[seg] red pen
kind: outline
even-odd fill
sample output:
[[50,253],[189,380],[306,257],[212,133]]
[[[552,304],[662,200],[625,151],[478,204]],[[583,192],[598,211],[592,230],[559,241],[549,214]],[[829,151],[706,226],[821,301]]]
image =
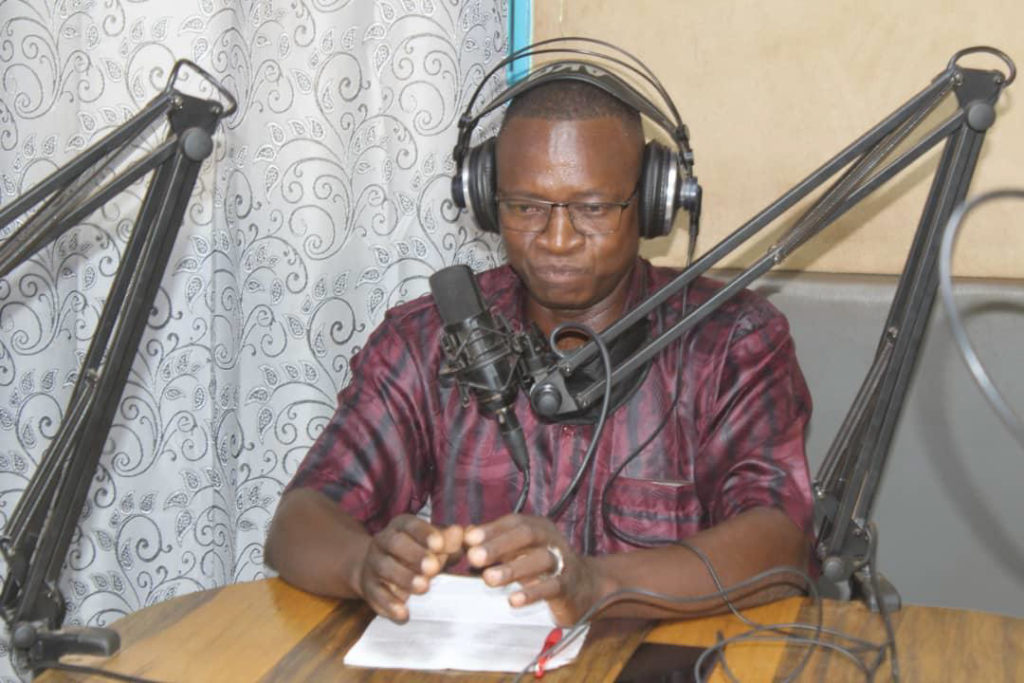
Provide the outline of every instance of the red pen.
[[555,627],[549,633],[545,639],[540,655],[538,658],[534,676],[539,679],[543,677],[549,657],[548,652],[561,640],[563,633],[561,628]]

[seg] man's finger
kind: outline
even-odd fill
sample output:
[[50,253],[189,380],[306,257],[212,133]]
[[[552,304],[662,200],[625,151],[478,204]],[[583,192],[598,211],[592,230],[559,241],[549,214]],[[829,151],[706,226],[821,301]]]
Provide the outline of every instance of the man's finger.
[[534,547],[505,563],[489,567],[483,573],[482,577],[487,584],[493,587],[502,586],[515,582],[527,582],[537,579],[548,578],[556,569],[556,562],[546,547]]
[[516,525],[511,526],[489,536],[482,543],[469,548],[467,556],[471,564],[478,567],[483,567],[513,559],[532,546],[545,546],[554,539],[550,538],[548,534],[538,529],[536,525],[522,520]]
[[563,589],[560,581],[558,577],[547,577],[535,581],[522,587],[522,589],[513,593],[509,597],[509,603],[514,607],[520,607],[534,603],[543,600],[550,600],[560,596]]
[[385,579],[382,579],[381,583],[397,600],[405,604],[409,598],[410,592],[395,584]]
[[403,600],[413,591],[413,580],[417,573],[391,555],[380,554],[373,563],[372,568],[379,580],[390,584],[395,590],[396,596]]
[[403,623],[408,620],[409,615],[408,608],[385,584],[379,581],[371,581],[364,595],[365,600],[376,613],[399,623]]
[[509,514],[491,522],[481,525],[473,525],[466,528],[464,538],[466,545],[471,546],[479,545],[489,538],[502,533],[521,524],[524,518],[520,515],[516,514]]
[[396,529],[380,535],[376,540],[382,552],[395,558],[416,573],[422,573],[424,560],[434,556],[428,549],[403,530]]
[[419,544],[435,553],[441,553],[444,548],[444,540],[441,531],[421,518],[411,515],[404,515],[393,526],[409,535]]

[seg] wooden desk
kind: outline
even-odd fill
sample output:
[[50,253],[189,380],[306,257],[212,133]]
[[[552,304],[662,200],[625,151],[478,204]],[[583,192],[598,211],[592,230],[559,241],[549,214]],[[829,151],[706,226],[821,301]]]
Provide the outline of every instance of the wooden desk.
[[[309,680],[406,681],[461,680],[511,680],[511,675],[378,671],[344,667],[341,660],[373,615],[362,603],[321,599],[295,589],[275,578],[182,596],[130,615],[112,624],[122,637],[122,650],[112,658],[70,657],[64,661],[94,665],[109,670],[165,681],[286,681]],[[987,613],[909,606],[893,616],[904,681],[1024,681],[1024,621]],[[684,622],[665,622],[651,629],[645,622],[621,620],[598,622],[576,663],[545,675],[546,681],[612,681],[640,641],[708,646],[720,631],[726,637],[743,631],[746,627],[731,615]],[[798,647],[775,644],[734,645],[727,653],[728,664],[741,681],[770,681],[776,673],[785,674],[803,652]],[[884,630],[879,619],[857,603],[825,602],[825,625],[874,641],[884,640]],[[800,681],[863,681],[859,670],[839,655],[815,654]],[[815,608],[803,599],[791,599],[745,612],[750,618],[765,623],[815,621]],[[50,670],[39,681],[105,680]],[[888,679],[888,663],[878,680]],[[712,678],[726,680],[719,672]]]
[[[972,681],[1024,681],[1024,620],[989,613],[933,607],[906,606],[892,615],[900,666],[901,681],[922,683]],[[784,677],[799,661],[804,652],[802,648],[771,643],[750,643],[731,646],[725,654],[729,667],[740,681],[772,681],[776,676]],[[713,644],[719,631],[726,638],[743,632],[749,628],[732,615],[682,622],[665,622],[652,629],[645,638],[647,642],[708,646]],[[823,605],[825,627],[877,643],[885,642],[885,629],[879,615],[871,612],[860,602],[825,601]],[[842,655],[822,650],[814,654],[798,680],[837,683],[865,680],[862,672]],[[762,624],[783,623],[817,624],[817,608],[807,599],[793,598],[743,612],[747,617]],[[888,657],[876,677],[878,681],[891,680]],[[712,681],[728,680],[719,671]]]
[[[374,615],[361,601],[339,601],[320,598],[298,590],[276,578],[185,595],[129,615],[111,625],[122,635],[122,649],[110,659],[80,656],[63,658],[65,662],[83,664],[160,681],[365,681],[510,680],[510,674],[452,673],[365,669],[345,667],[341,661]],[[593,626],[586,646],[572,666],[553,670],[543,678],[553,683],[611,680],[643,638],[650,624],[639,620],[615,620]],[[52,670],[35,679],[39,681],[99,681],[108,679]]]

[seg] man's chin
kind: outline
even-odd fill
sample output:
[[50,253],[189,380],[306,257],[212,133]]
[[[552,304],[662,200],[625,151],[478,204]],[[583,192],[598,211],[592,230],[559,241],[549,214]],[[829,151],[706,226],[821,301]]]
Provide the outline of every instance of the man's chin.
[[591,298],[583,295],[571,296],[564,293],[559,294],[539,295],[534,294],[533,299],[544,307],[553,311],[563,311],[570,312],[586,310],[594,305],[594,303]]
[[531,299],[545,308],[554,311],[563,311],[570,314],[574,312],[587,310],[599,302],[601,298],[593,283],[588,279],[582,283],[579,278],[569,278],[550,281],[542,275],[532,273],[530,278],[522,278]]

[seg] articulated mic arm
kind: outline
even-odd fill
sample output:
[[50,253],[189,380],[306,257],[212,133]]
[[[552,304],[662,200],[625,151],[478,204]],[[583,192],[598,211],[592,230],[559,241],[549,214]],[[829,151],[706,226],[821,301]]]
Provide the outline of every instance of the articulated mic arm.
[[[955,207],[966,195],[986,131],[995,121],[995,105],[1002,90],[1014,80],[1017,71],[1010,57],[995,48],[980,46],[958,51],[931,84],[714,247],[672,281],[599,335],[607,345],[670,298],[679,295],[693,281],[837,173],[844,171],[766,254],[720,289],[714,296],[614,368],[610,383],[615,386],[723,304],[941,141],[946,143],[872,365],[814,483],[816,500],[817,551],[827,580],[842,584],[858,573],[869,604],[875,605],[877,578],[871,575],[872,541],[869,530],[870,511],[937,289],[937,259],[942,231]],[[564,381],[599,351],[593,341],[551,364],[520,364],[534,411],[550,419],[580,411],[600,400],[605,390],[604,378],[573,394]],[[931,113],[952,94],[957,98],[957,110],[901,152],[899,148]],[[988,53],[1004,61],[1008,73],[960,67],[960,58],[971,53]],[[898,597],[893,590],[886,597],[888,607],[898,607]]]
[[[143,108],[141,112],[0,211],[0,228],[37,206],[36,210],[0,248],[1,278],[143,176],[153,173],[60,426],[6,525],[0,545],[7,562],[7,574],[0,599],[0,612],[11,629],[13,646],[31,667],[38,668],[68,652],[110,654],[118,648],[117,634],[107,629],[82,629],[72,632],[56,631],[64,620],[65,604],[56,584],[78,519],[182,220],[202,162],[213,150],[212,135],[220,119],[236,111],[235,99],[211,76],[190,61],[176,62],[165,89]],[[227,103],[187,95],[176,89],[184,67],[200,75]],[[168,136],[149,153],[120,170],[118,164],[127,160],[164,116],[169,124]]]

